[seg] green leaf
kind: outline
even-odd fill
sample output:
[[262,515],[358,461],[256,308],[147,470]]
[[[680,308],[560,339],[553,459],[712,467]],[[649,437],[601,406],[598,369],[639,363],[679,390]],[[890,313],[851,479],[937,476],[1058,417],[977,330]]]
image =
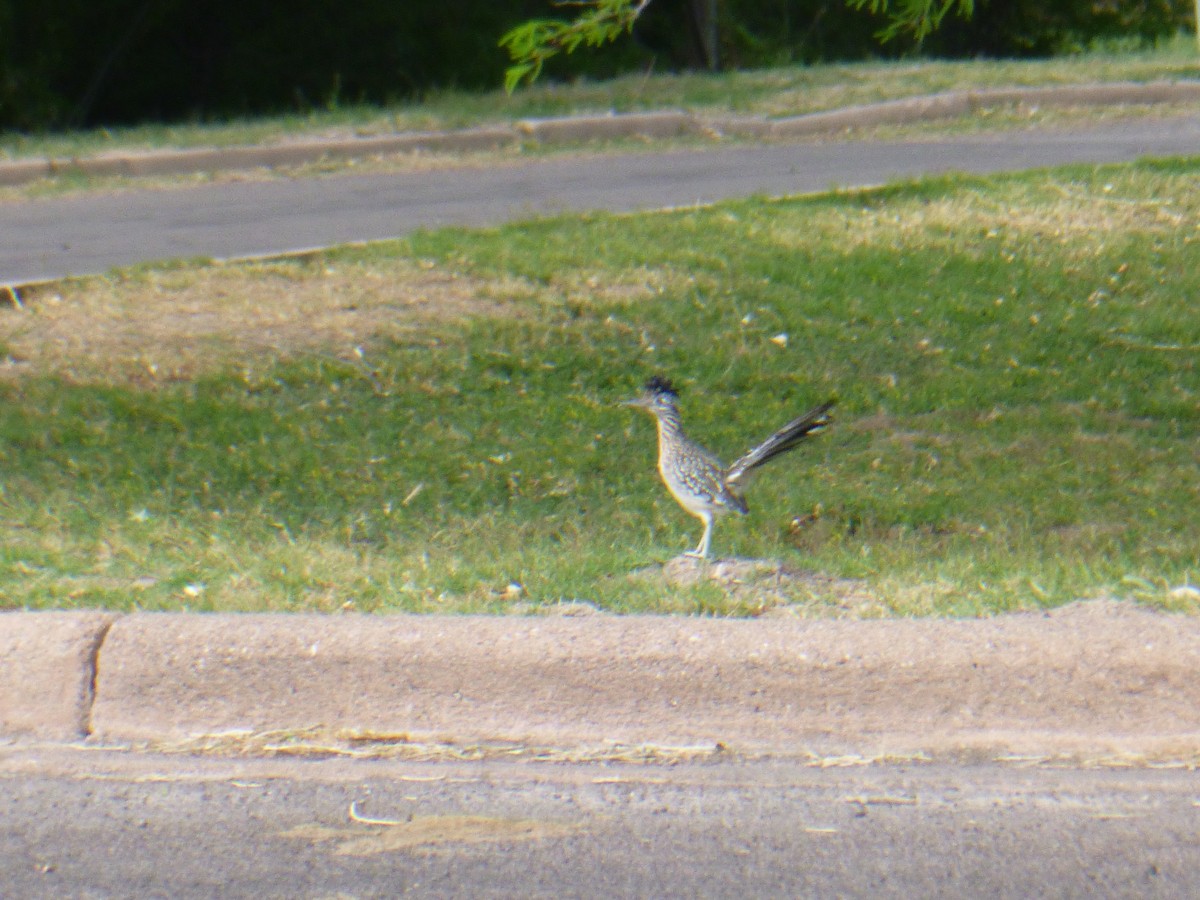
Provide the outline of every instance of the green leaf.
[[528,77],[530,81],[534,80],[537,76],[536,70],[538,67],[531,63],[522,63],[508,67],[505,72],[505,92],[511,96],[522,81]]

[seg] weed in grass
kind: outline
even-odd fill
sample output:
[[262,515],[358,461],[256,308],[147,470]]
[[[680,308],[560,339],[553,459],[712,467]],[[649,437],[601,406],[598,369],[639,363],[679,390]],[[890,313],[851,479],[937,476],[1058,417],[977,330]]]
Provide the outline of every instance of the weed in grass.
[[[0,314],[0,338],[10,349],[0,403],[0,602],[8,606],[529,612],[582,600],[597,610],[743,615],[983,614],[1108,593],[1193,612],[1200,501],[1197,275],[1200,163],[1187,160],[987,178],[945,178],[873,191],[641,215],[566,217],[482,231],[448,230],[286,262],[157,270],[72,282]],[[752,513],[717,532],[716,554],[782,560],[774,581],[676,583],[656,566],[691,545],[695,525],[656,484],[653,425],[617,406],[653,371],[677,380],[690,431],[727,459],[795,412],[835,392],[840,398],[836,426],[748,489]]]

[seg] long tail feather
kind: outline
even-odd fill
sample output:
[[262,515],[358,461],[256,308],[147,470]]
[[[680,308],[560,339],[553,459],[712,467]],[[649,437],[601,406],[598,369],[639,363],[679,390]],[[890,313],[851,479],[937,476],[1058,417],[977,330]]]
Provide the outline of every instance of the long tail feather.
[[832,399],[790,422],[770,437],[746,453],[731,466],[726,477],[726,483],[735,483],[747,473],[795,447],[811,435],[827,427],[833,421],[828,412],[836,404]]

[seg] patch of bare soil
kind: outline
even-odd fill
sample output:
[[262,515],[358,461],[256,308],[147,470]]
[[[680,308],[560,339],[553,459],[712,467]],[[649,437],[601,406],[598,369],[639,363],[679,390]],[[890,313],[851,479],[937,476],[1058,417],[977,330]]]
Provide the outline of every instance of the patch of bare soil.
[[631,578],[659,580],[669,587],[687,587],[706,582],[719,586],[737,606],[743,607],[761,616],[849,616],[864,618],[886,614],[887,610],[871,592],[863,580],[836,578],[823,573],[798,569],[773,559],[729,558],[707,561],[681,554],[660,566],[646,567],[631,573]]
[[115,279],[90,277],[28,292],[0,312],[0,378],[13,379],[29,374],[54,374],[75,381],[99,380],[145,384],[186,379],[222,368],[311,352],[355,361],[372,340],[403,337],[425,323],[470,317],[516,315],[511,298],[530,295],[530,287],[516,280],[486,281],[402,260],[377,264],[325,264],[319,258],[152,271]]

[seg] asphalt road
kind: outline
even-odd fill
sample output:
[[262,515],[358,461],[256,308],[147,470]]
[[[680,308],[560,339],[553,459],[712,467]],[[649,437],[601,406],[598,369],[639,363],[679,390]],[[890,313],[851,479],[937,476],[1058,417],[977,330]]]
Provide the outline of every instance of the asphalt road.
[[454,763],[234,760],[54,749],[16,752],[0,748],[0,889],[5,897],[173,898],[250,897],[727,897],[1186,897],[1200,884],[1200,786],[1190,770],[1082,770],[986,765],[921,764],[821,769],[777,761],[659,767],[512,762]]
[[103,272],[112,267],[172,258],[257,256],[400,236],[419,228],[452,225],[490,225],[563,211],[607,210],[624,211],[694,204],[756,194],[781,195],[882,183],[893,179],[946,171],[989,172],[1076,163],[1100,163],[1200,153],[1200,119],[1191,117],[1129,122],[1070,132],[1020,132],[929,141],[788,143],[572,158],[550,158],[493,167],[409,174],[359,175],[238,183],[0,204],[0,285]]

